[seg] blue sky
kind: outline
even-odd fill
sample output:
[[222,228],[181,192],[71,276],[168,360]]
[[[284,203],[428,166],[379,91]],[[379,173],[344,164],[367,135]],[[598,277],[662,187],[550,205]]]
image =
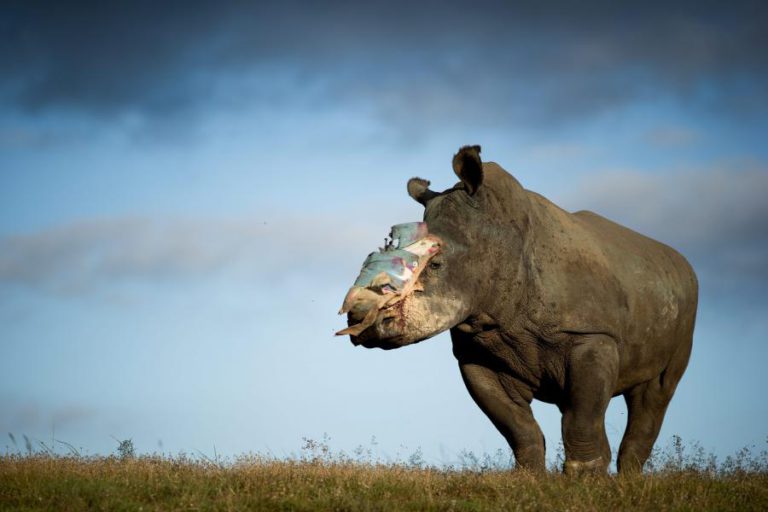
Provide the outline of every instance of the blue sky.
[[[397,352],[368,351],[332,334],[345,323],[335,312],[367,253],[379,246],[391,225],[421,219],[421,208],[404,193],[407,179],[415,175],[430,179],[437,190],[454,184],[450,158],[460,145],[481,143],[485,160],[498,162],[527,186],[570,210],[591,209],[678,248],[695,265],[702,288],[693,357],[669,410],[660,440],[677,434],[722,456],[767,439],[768,407],[762,395],[768,311],[768,163],[768,62],[765,58],[767,10],[759,3],[679,3],[674,7],[618,7],[602,3],[570,4],[425,2],[416,7],[396,3],[305,5],[301,3],[46,3],[11,3],[1,7],[0,90],[0,430],[49,442],[52,436],[92,453],[111,453],[118,439],[132,438],[139,451],[266,452],[282,455],[298,451],[304,437],[331,436],[333,447],[349,451],[376,436],[379,456],[393,458],[421,447],[428,462],[451,463],[462,450],[493,452],[505,443],[465,392],[445,334]],[[559,440],[559,415],[553,405],[534,407],[552,453]],[[621,398],[613,400],[606,423],[614,450],[624,429],[625,411]]]

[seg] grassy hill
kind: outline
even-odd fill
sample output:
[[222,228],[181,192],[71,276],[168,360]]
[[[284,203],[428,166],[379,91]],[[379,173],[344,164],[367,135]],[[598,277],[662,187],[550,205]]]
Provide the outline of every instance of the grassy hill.
[[329,454],[285,460],[252,455],[225,462],[186,457],[136,456],[123,449],[122,456],[90,457],[36,454],[0,456],[0,510],[408,510],[570,510],[768,510],[768,457],[764,451],[757,457],[743,451],[718,466],[712,458],[680,457],[682,452],[657,459],[654,471],[641,475],[570,478],[553,471],[543,475],[489,468],[430,468],[419,462],[384,463],[355,461]]

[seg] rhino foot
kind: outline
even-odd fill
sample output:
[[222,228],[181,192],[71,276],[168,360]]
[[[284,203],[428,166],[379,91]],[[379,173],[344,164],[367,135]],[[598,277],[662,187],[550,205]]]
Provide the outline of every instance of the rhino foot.
[[604,474],[608,468],[602,456],[587,462],[579,461],[566,461],[564,464],[564,473],[570,476],[595,475]]

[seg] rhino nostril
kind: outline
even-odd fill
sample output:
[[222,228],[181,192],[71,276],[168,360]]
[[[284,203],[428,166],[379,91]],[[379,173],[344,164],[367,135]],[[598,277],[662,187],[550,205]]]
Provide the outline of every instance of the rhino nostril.
[[367,312],[357,310],[353,310],[348,313],[347,317],[350,324],[356,324],[361,322],[365,317]]

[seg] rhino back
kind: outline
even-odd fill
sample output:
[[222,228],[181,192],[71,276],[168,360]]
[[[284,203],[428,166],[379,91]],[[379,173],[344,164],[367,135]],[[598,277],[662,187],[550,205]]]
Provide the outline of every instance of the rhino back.
[[645,317],[644,313],[650,313],[653,322],[661,326],[678,325],[696,312],[698,285],[694,271],[686,259],[675,249],[589,211],[582,211],[572,214],[596,242],[595,247],[599,249],[609,262],[614,274],[627,291],[631,317],[641,321]]
[[627,383],[640,381],[664,368],[679,346],[690,343],[695,317],[698,290],[695,274],[685,258],[668,246],[588,211],[569,213],[537,194],[527,191],[529,196],[531,225],[526,251],[531,291],[536,296],[530,303],[533,309],[530,313],[537,323],[556,333],[605,333],[617,340],[621,356],[622,377]]

